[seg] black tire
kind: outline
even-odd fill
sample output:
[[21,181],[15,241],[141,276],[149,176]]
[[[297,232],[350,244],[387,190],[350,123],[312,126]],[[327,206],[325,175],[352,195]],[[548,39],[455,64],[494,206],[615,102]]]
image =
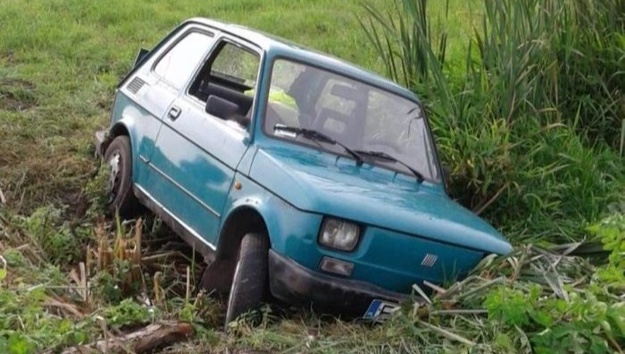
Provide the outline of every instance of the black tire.
[[267,239],[263,234],[249,233],[244,236],[241,242],[238,258],[229,295],[227,309],[225,325],[227,330],[228,324],[242,315],[250,311],[259,309],[265,299],[268,286],[268,254],[269,244]]
[[132,218],[138,214],[139,207],[139,203],[132,190],[132,160],[130,140],[127,136],[118,136],[109,144],[104,155],[104,162],[109,168],[109,178],[107,190],[108,198],[106,205],[108,212],[112,215],[119,213],[120,217],[124,219],[128,219]]

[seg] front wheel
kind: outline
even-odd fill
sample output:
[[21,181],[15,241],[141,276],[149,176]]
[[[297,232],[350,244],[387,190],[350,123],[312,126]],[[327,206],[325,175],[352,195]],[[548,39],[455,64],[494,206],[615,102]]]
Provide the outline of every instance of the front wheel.
[[243,314],[260,308],[267,292],[268,282],[268,254],[269,244],[267,239],[263,234],[249,233],[244,236],[241,242],[239,253],[228,300],[226,319],[226,330],[229,323]]
[[119,213],[120,217],[127,219],[133,217],[137,214],[139,203],[133,193],[132,188],[132,160],[130,140],[127,136],[118,136],[107,147],[104,157],[104,161],[108,168],[109,176],[107,190],[108,197],[106,205],[108,210],[112,214]]

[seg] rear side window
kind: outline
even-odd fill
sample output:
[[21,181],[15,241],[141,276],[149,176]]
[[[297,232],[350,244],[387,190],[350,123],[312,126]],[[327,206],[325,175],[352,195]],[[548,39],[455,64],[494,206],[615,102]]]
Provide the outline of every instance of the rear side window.
[[177,89],[183,89],[185,85],[199,64],[204,55],[208,50],[213,40],[212,36],[206,33],[194,32],[190,32],[179,41],[159,60],[153,71],[165,81]]

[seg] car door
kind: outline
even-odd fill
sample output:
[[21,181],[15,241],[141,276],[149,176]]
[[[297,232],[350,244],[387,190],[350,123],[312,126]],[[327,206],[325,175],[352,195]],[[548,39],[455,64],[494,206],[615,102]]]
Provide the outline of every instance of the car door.
[[[134,131],[140,131],[132,142],[134,151],[133,176],[134,182],[145,190],[151,190],[154,180],[151,176],[153,171],[149,167],[149,161],[154,151],[155,142],[162,126],[162,121],[169,111],[174,101],[179,95],[214,42],[214,33],[202,31],[196,27],[190,26],[182,30],[167,43],[153,58],[148,61],[128,79],[128,83],[122,90],[127,94],[122,98],[137,103],[133,105],[114,105],[124,107],[123,115],[135,116]],[[129,107],[133,107],[131,113]]]
[[[221,214],[238,164],[246,151],[249,134],[246,126],[236,122],[250,118],[253,107],[253,99],[261,55],[259,50],[227,36],[222,36],[190,84],[188,89],[175,100],[157,138],[155,150],[150,163],[159,180],[154,186],[154,196],[186,229],[212,247],[216,241]],[[207,101],[217,103],[207,107]],[[229,120],[233,116],[237,116],[239,120]]]
[[214,41],[214,33],[201,34],[189,27],[180,30],[163,45],[159,45],[157,51],[153,56],[126,79],[124,85],[119,88],[114,107],[113,117],[118,120],[124,120],[126,125],[131,125],[133,154],[133,181],[139,185],[148,186],[150,172],[147,168],[147,164],[153,151],[156,139],[162,125],[162,120],[197,66]]

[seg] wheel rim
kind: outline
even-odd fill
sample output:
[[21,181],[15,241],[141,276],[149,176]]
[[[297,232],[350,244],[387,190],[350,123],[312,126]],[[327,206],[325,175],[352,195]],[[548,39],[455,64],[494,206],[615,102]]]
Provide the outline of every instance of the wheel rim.
[[119,188],[120,182],[120,176],[121,156],[119,152],[115,152],[108,161],[109,171],[109,178],[107,187],[109,196],[109,203],[111,203],[115,198],[117,194]]

